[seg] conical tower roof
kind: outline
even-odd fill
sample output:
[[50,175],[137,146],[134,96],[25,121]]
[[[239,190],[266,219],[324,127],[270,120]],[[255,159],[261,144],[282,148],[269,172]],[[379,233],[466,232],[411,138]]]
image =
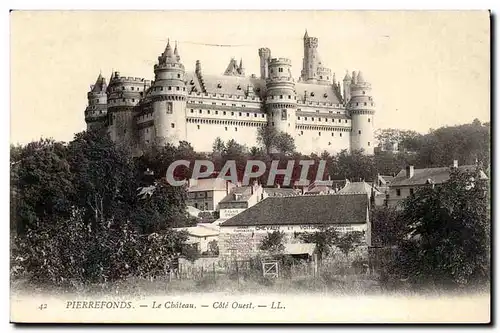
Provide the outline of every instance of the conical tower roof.
[[304,39],[305,39],[309,38],[308,34],[307,29],[305,30]]
[[361,71],[359,71],[357,77],[357,83],[364,83],[367,81],[365,81]]
[[99,92],[103,92],[106,90],[106,86],[107,87],[105,78],[103,77],[101,73],[99,73],[99,75],[92,89],[92,92],[99,93]]
[[346,73],[344,78],[343,81],[351,81],[352,79],[350,75],[349,74],[348,70],[346,70]]

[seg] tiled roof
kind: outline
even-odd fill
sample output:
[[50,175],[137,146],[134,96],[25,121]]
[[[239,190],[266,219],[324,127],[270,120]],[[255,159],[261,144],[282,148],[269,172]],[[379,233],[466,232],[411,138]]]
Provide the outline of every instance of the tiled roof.
[[[225,191],[226,189],[226,182],[227,181],[222,178],[210,178],[206,179],[199,179],[197,180],[189,186],[188,191],[188,192],[203,191]],[[229,182],[228,186],[230,190],[234,186],[233,184]],[[192,179],[191,182],[193,182]]]
[[196,237],[200,237],[215,236],[219,235],[219,231],[216,226],[206,226],[202,225],[198,225],[193,227],[180,228],[176,228],[176,230],[182,230],[186,231],[189,235]]
[[[341,104],[341,103],[332,86],[333,85],[320,85],[316,84],[296,83],[295,88],[297,96],[298,101],[304,101],[304,92],[307,91],[307,95],[306,102],[316,102],[337,104]],[[314,94],[314,96],[311,95]]]
[[285,247],[284,252],[286,254],[305,254],[312,255],[314,252],[316,248],[316,244],[312,243],[297,243],[293,244],[285,244],[284,247]]
[[[362,193],[367,194],[371,194],[372,192],[372,186],[369,184],[365,182],[351,182],[346,184],[346,186],[336,193],[339,194],[360,194]],[[379,194],[380,192],[374,188],[375,194]]]
[[368,200],[368,196],[364,194],[357,195],[329,195],[307,196],[281,197],[269,197],[255,205],[222,223],[220,227],[229,226],[270,225],[289,225],[312,224],[322,225],[331,224],[343,224],[366,223],[367,219]]
[[301,191],[297,189],[287,188],[266,188],[262,189],[267,193],[269,197],[283,197],[300,195]]
[[[245,96],[248,86],[254,90],[256,96],[261,96],[261,93],[265,91],[265,81],[260,79],[256,78],[241,76],[215,75],[204,75],[202,76],[205,88],[207,93],[214,94],[224,94],[238,96],[236,95]],[[256,92],[259,88],[262,92]],[[200,92],[202,90],[197,90]]]
[[[406,177],[406,170],[402,169],[394,178],[389,185],[390,187],[397,186],[426,185],[430,179],[434,184],[440,184],[445,182],[449,180],[450,172],[450,167],[437,167],[439,168],[434,168],[414,169],[414,173],[413,177],[409,178]],[[464,171],[467,170],[473,171],[475,167],[474,165],[466,165],[462,166],[459,166],[459,169]],[[487,180],[487,176],[481,170],[481,177]]]
[[237,202],[246,202],[251,196],[251,187],[249,186],[243,186],[241,187],[237,187],[233,188],[229,194],[220,201],[220,203]]

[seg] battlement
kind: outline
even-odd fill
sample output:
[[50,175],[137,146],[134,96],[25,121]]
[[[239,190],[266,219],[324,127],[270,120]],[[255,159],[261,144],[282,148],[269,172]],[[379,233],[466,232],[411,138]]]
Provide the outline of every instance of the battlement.
[[147,85],[151,85],[152,83],[152,81],[151,80],[147,80],[144,78],[139,77],[121,76],[113,76],[110,83],[112,82],[129,83],[143,83]]
[[154,67],[155,72],[158,69],[169,69],[184,70],[185,68],[183,64],[179,63],[163,63],[161,64],[155,64]]
[[314,37],[309,37],[305,39],[305,42],[306,46],[310,46],[317,47],[318,45],[318,38]]
[[259,48],[258,52],[259,56],[268,55],[270,55],[271,51],[269,48]]
[[270,61],[270,65],[279,65],[283,64],[292,66],[291,65],[291,60],[287,58],[272,58]]

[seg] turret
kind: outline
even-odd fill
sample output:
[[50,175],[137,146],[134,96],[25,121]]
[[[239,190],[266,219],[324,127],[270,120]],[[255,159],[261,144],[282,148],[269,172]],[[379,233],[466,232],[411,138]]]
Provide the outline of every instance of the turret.
[[364,154],[373,154],[374,150],[374,123],[375,105],[371,93],[371,84],[366,82],[361,72],[357,72],[356,79],[352,78],[356,83],[350,85],[351,97],[347,104],[347,108],[351,116],[352,127],[351,138],[351,150],[364,150]]
[[270,61],[269,68],[269,77],[266,82],[266,109],[268,116],[268,125],[273,126],[278,130],[289,134],[295,138],[296,111],[297,103],[296,99],[295,84],[291,72],[291,60],[284,58],[275,58]]
[[87,124],[87,130],[91,130],[95,128],[100,128],[106,126],[107,112],[107,99],[106,90],[107,86],[105,78],[104,79],[100,73],[94,85],[91,85],[90,90],[87,95],[88,101],[88,105],[85,111],[85,120]]
[[352,80],[351,76],[350,76],[348,71],[346,71],[346,74],[343,80],[343,96],[344,104],[346,105],[349,101],[351,97],[351,93],[350,88]]
[[[150,94],[152,110],[153,109],[155,141],[160,144],[164,144],[170,142],[177,145],[180,141],[185,141],[187,137],[186,128],[186,119],[185,115],[186,101],[187,94],[185,80],[185,70],[184,66],[180,61],[179,51],[177,45],[173,52],[168,40],[165,50],[158,58],[158,62],[154,67],[155,79],[152,85]],[[201,69],[197,68],[198,72]]]
[[303,40],[304,47],[303,66],[301,73],[301,81],[308,83],[317,83],[317,79],[318,61],[318,54],[317,50],[318,46],[318,38],[309,36],[306,29]]
[[268,48],[261,48],[259,49],[260,67],[261,79],[267,79],[269,76],[269,64],[271,57],[271,50]]
[[245,76],[245,69],[243,65],[242,58],[240,58],[239,69],[239,73],[241,76]]

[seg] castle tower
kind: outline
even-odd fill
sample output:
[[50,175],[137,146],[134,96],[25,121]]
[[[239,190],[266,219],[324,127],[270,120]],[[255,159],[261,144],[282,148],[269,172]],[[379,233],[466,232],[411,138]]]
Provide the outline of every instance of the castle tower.
[[319,61],[317,47],[318,49],[318,38],[309,36],[306,30],[303,40],[304,45],[303,68],[301,72],[301,81],[308,83],[317,83],[317,79],[318,63]]
[[261,79],[267,79],[269,76],[269,64],[271,57],[271,50],[268,48],[261,48],[259,49],[260,67]]
[[245,76],[245,69],[243,65],[242,58],[240,58],[239,69],[239,73],[241,76]]
[[104,79],[100,73],[94,85],[91,85],[90,90],[87,95],[88,101],[88,105],[85,111],[85,120],[87,124],[87,130],[91,130],[97,128],[106,127],[107,111],[107,97],[106,90],[107,86],[105,78]]
[[121,76],[119,71],[113,72],[107,89],[108,109],[108,130],[112,140],[128,146],[133,146],[138,143],[137,132],[134,117],[137,111],[136,106],[139,102],[148,86],[147,82],[142,78]]
[[158,58],[158,63],[154,67],[155,79],[151,88],[151,96],[154,119],[155,139],[157,143],[162,144],[169,142],[177,145],[181,141],[187,140],[186,103],[186,99],[185,70],[184,65],[180,62],[180,58],[177,46],[173,52],[169,42],[168,42],[164,52]]
[[351,93],[350,88],[352,79],[350,76],[348,71],[346,71],[346,74],[343,80],[343,96],[344,104],[346,105],[349,101],[351,97]]
[[351,80],[357,83],[351,84],[350,90],[351,92],[351,97],[347,105],[347,108],[351,116],[352,130],[350,138],[351,144],[351,151],[363,149],[365,154],[374,154],[374,123],[375,105],[371,93],[371,84],[365,81],[360,70],[355,78]]
[[295,138],[296,112],[297,104],[295,86],[291,72],[291,60],[284,58],[275,58],[270,61],[269,66],[269,77],[266,82],[266,111],[268,115],[268,125],[273,126],[278,130],[289,134]]

